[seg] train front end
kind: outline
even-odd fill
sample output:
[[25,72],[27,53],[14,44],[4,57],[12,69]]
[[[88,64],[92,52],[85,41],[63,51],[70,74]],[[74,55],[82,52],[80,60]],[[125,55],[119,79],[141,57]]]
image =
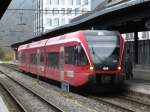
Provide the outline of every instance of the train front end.
[[90,70],[90,74],[88,80],[89,83],[104,84],[109,84],[111,83],[116,84],[121,83],[124,81],[125,77],[123,62],[123,58],[124,40],[118,32],[110,31],[94,31],[90,32],[83,32],[84,37],[87,45],[86,44],[87,48],[86,49],[89,56],[89,60],[91,63]]

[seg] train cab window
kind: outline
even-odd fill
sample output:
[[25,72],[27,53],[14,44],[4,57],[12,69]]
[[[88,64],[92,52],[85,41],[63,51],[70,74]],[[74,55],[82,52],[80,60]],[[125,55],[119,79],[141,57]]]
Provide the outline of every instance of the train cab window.
[[48,67],[53,68],[58,68],[59,66],[59,53],[57,52],[51,52],[49,53],[48,54],[48,60],[47,58],[48,63]]
[[65,64],[75,65],[79,66],[83,66],[88,64],[88,61],[84,51],[82,47],[80,46],[82,45],[78,45],[76,46],[66,47],[65,50]]
[[83,66],[88,64],[88,61],[85,53],[82,47],[79,45],[80,46],[76,46],[75,54],[76,58],[76,65],[79,66]]

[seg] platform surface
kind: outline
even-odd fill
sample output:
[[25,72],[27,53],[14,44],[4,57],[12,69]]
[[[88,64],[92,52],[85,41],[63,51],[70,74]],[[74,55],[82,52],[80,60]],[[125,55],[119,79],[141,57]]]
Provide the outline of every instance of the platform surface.
[[129,86],[129,89],[133,91],[142,93],[150,95],[150,66],[136,65],[138,66],[134,67],[133,72],[134,76],[133,80],[126,81],[126,82]]

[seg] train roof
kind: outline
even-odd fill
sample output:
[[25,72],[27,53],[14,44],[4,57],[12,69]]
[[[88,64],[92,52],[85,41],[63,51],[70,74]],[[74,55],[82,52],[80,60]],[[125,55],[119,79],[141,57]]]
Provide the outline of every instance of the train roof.
[[116,35],[120,32],[116,31],[113,31],[103,30],[83,30],[83,34],[86,35],[98,35],[96,34],[101,35]]
[[52,45],[64,43],[69,42],[74,42],[72,41],[77,42],[81,42],[80,40],[80,36],[78,35],[83,34],[85,35],[83,36],[90,35],[115,35],[119,33],[116,31],[99,30],[80,30],[82,31],[78,31],[74,32],[59,36],[47,39],[42,40],[35,42],[34,42],[27,44],[19,46],[18,50],[28,49],[31,48],[35,48],[42,47],[46,45]]
[[34,48],[46,46],[45,45],[48,39],[45,39],[40,41],[29,43],[29,47],[27,48]]
[[28,48],[29,44],[25,44],[23,45],[22,45],[18,47],[18,51],[23,50]]

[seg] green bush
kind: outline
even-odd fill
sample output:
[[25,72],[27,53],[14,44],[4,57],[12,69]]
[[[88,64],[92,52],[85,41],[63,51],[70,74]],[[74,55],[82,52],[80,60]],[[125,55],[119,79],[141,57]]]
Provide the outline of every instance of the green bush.
[[1,47],[0,49],[0,60],[4,60],[3,59],[5,55],[5,53],[3,49]]
[[13,56],[12,57],[12,53],[7,51],[3,51],[5,50],[2,48],[0,48],[0,60],[5,61],[11,61]]
[[12,54],[10,53],[5,53],[4,59],[2,60],[7,61],[11,61],[12,59]]

